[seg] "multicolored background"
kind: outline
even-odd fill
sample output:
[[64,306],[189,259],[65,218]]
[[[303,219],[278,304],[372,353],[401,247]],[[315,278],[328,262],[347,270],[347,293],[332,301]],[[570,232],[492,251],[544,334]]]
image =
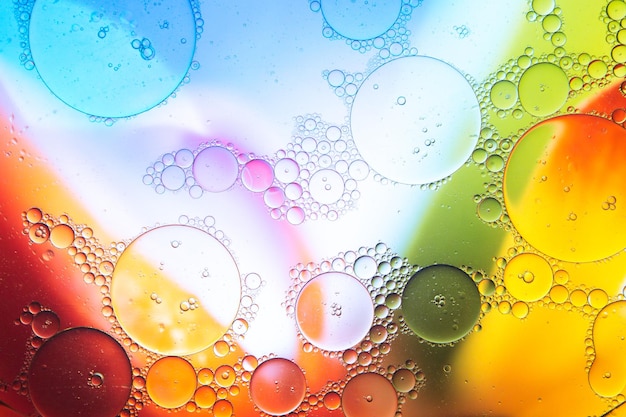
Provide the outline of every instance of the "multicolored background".
[[[622,359],[626,346],[625,270],[626,202],[626,3],[622,1],[452,1],[412,0],[237,2],[166,0],[160,2],[11,0],[0,3],[0,416],[68,415],[81,394],[93,400],[76,415],[129,416],[193,415],[428,416],[621,416],[625,411],[626,368]],[[206,262],[233,262],[241,274],[244,301],[237,311],[248,327],[230,325],[201,352],[170,354],[149,349],[150,328],[135,341],[123,322],[124,310],[148,321],[153,304],[111,299],[122,271],[104,272],[106,259],[115,264],[138,238],[163,225],[196,226],[223,244],[232,257],[207,258]],[[378,259],[378,270],[358,276],[373,299],[341,294],[345,309],[389,308],[389,317],[371,319],[388,331],[387,345],[368,330],[353,348],[329,350],[304,338],[293,306],[304,283],[344,262],[351,265],[359,255]],[[438,316],[405,294],[402,305],[394,304],[413,272],[438,263],[462,270],[481,298],[477,304],[441,280],[440,294],[457,294],[459,318],[474,307],[478,316],[469,332],[445,344],[419,336],[402,316],[417,309],[415,320],[440,320]],[[272,358],[282,358],[303,371],[305,381],[287,378],[285,384],[305,390],[293,409],[281,409],[291,394],[251,394],[255,371]],[[85,243],[56,244],[36,234],[37,224],[66,225],[101,252],[88,261],[76,258]],[[43,380],[37,364],[43,362],[62,368],[99,366],[111,373]],[[228,157],[196,169],[173,158],[219,147]],[[197,285],[180,265],[158,290],[175,293],[180,287]],[[44,358],[43,349],[68,329],[85,328],[66,348]],[[277,160],[298,160],[300,175],[281,182]],[[234,308],[210,292],[199,303],[210,313]],[[386,276],[380,262],[397,256],[406,269]],[[133,376],[132,385],[110,385],[118,365]],[[97,361],[100,343],[119,343],[119,354]],[[42,395],[55,395],[56,411],[41,411]],[[372,353],[368,365],[356,366],[350,353]],[[322,323],[309,337],[332,344]],[[408,370],[415,382],[405,390],[396,371]],[[47,313],[54,332],[35,327]],[[291,195],[286,183],[300,184],[306,194]],[[103,282],[88,278],[92,266],[99,265]],[[322,287],[309,302],[326,306]],[[119,408],[110,406],[125,389],[130,393]],[[340,139],[323,136],[332,128],[341,130]],[[258,172],[248,162],[259,159],[266,162]],[[223,366],[234,373],[207,375]],[[142,258],[130,265],[143,271]]]

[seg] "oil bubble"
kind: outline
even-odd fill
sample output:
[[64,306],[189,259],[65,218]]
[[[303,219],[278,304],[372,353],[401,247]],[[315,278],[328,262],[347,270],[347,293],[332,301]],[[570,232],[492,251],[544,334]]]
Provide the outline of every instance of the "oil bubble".
[[[406,184],[426,184],[438,181],[452,174],[465,163],[470,156],[478,139],[481,122],[480,110],[474,91],[463,75],[451,66],[439,60],[425,56],[411,56],[390,61],[375,70],[364,80],[353,102],[351,113],[351,126],[355,145],[359,153],[372,169],[390,180]],[[416,144],[436,139],[428,152],[414,153]],[[440,94],[438,86],[446,84],[455,93],[453,97]],[[399,96],[404,96],[407,102],[403,106],[393,105]],[[382,123],[371,124],[371,120],[382,120]]]
[[43,339],[47,339],[55,335],[59,331],[60,327],[60,320],[56,313],[49,311],[40,311],[34,318],[31,324],[34,334],[39,337]]
[[164,408],[174,409],[184,405],[194,396],[196,388],[196,375],[193,366],[186,360],[180,357],[170,356],[157,360],[149,369],[146,379],[146,389],[148,394],[154,403]]
[[299,329],[307,340],[319,348],[331,351],[339,351],[354,346],[368,334],[374,318],[372,301],[369,293],[363,284],[356,278],[348,274],[340,272],[328,272],[318,275],[306,283],[298,295],[296,303],[296,320]]
[[289,360],[281,358],[272,358],[262,363],[254,370],[250,383],[250,396],[255,405],[262,411],[271,415],[282,415],[287,414],[295,410],[301,404],[305,397],[307,388],[306,379],[300,367],[293,362]]
[[[132,376],[130,362],[122,346],[110,336],[99,330],[82,327],[76,327],[58,333],[46,341],[36,352],[31,363],[28,376],[28,393],[38,412],[47,417],[61,417],[84,414],[85,410],[89,410],[89,415],[95,417],[110,417],[118,414],[123,408],[130,395]],[[76,355],[76,349],[79,345],[81,354]],[[101,376],[97,381],[92,378],[97,375]]]
[[399,16],[403,2],[399,0],[385,0],[373,2],[364,1],[328,0],[321,3],[321,10],[328,25],[341,35],[349,39],[360,40],[372,39],[383,34],[392,26]]
[[504,283],[509,293],[518,300],[530,302],[539,300],[548,294],[553,282],[553,274],[552,269],[548,262],[542,257],[532,253],[523,253],[517,255],[508,262],[504,271]]
[[455,267],[447,265],[431,265],[416,272],[408,281],[402,294],[402,310],[406,324],[417,336],[434,343],[450,343],[460,339],[469,333],[479,319],[481,301],[480,294],[472,279],[463,271]]
[[498,108],[503,110],[507,110],[511,108],[516,104],[518,97],[518,93],[516,85],[512,82],[507,80],[501,80],[494,84],[490,91],[490,98],[494,106]]
[[294,181],[298,178],[300,171],[299,165],[295,160],[288,158],[284,158],[277,161],[274,166],[274,174],[276,179],[281,182],[286,184],[290,183]]
[[194,160],[192,169],[195,180],[204,190],[211,192],[220,192],[230,189],[235,183],[239,174],[239,167],[236,157],[226,148],[219,146],[210,146],[200,151],[196,156]]
[[[172,355],[191,354],[202,350],[212,345],[228,331],[238,311],[242,289],[238,268],[231,254],[219,240],[202,230],[180,225],[169,225],[155,228],[139,236],[129,244],[119,257],[111,278],[111,297],[116,316],[123,329],[138,343],[154,352]],[[191,296],[196,302],[198,308],[190,309],[181,315],[181,301],[188,301]],[[150,297],[152,293],[158,294],[162,302],[156,304]],[[171,246],[173,240],[181,243],[176,249]],[[219,305],[212,301],[216,298],[220,300]],[[208,271],[206,278],[201,271]]]
[[[83,4],[65,0],[37,0],[32,8],[28,30],[28,45],[38,74],[51,92],[66,104],[83,113],[105,117],[126,117],[146,111],[159,104],[178,88],[189,70],[195,49],[196,30],[193,11],[189,2],[174,15],[170,12],[176,5],[175,0],[166,0],[148,5],[127,3],[121,0],[97,1]],[[169,20],[171,24],[166,33],[159,29],[158,21]],[[90,18],[93,10],[97,10],[101,16],[99,23]],[[139,25],[145,38],[136,39],[134,32]],[[194,40],[183,45],[177,41],[181,38]],[[113,72],[108,65],[112,62],[119,63]],[[138,43],[136,50],[133,46],[135,39]]]
[[[623,128],[607,119],[590,115],[570,114],[549,119],[534,126],[523,135],[513,149],[505,169],[503,182],[504,202],[512,223],[520,234],[536,249],[557,259],[576,262],[588,262],[602,259],[621,251],[624,246],[623,232],[626,228],[626,218],[619,214],[622,209],[618,204],[615,210],[601,210],[607,195],[615,195],[617,202],[626,197],[624,188],[619,178],[626,174],[626,170],[621,162],[626,156],[626,145],[623,140]],[[604,168],[611,165],[614,175],[606,177]],[[564,192],[564,185],[573,185],[568,192]],[[571,221],[571,212],[576,214],[576,221]]]
[[617,358],[622,358],[626,352],[626,341],[623,336],[623,329],[626,318],[626,301],[621,300],[608,304],[600,311],[594,321],[592,337],[596,355],[589,371],[589,384],[595,393],[603,397],[613,397],[621,393],[626,386],[626,364]]
[[564,105],[569,93],[569,79],[562,69],[558,66],[547,62],[533,65],[525,70],[520,79],[518,89],[520,102],[526,111],[535,116],[547,116],[556,112]]
[[392,383],[394,387],[398,392],[405,393],[411,391],[415,386],[417,381],[414,373],[407,369],[399,369],[393,373],[392,379]]
[[322,169],[313,174],[309,181],[309,190],[313,198],[320,203],[325,204],[331,204],[337,202],[343,195],[345,187],[344,181],[341,175],[334,170]]
[[494,198],[489,197],[484,199],[479,203],[478,208],[478,214],[481,219],[486,222],[493,222],[499,219],[502,214],[502,207],[499,201]]
[[75,236],[74,231],[69,225],[65,224],[58,224],[51,229],[50,236],[50,241],[53,246],[57,248],[62,249],[66,248],[70,246],[74,240]]
[[348,381],[343,391],[341,405],[344,413],[346,417],[394,417],[398,407],[398,401],[396,391],[390,381],[381,375],[374,373],[364,373],[356,376]]
[[274,172],[272,166],[267,161],[260,159],[254,159],[247,162],[243,167],[241,173],[241,180],[244,187],[253,192],[262,192],[267,190],[272,184],[274,180]]

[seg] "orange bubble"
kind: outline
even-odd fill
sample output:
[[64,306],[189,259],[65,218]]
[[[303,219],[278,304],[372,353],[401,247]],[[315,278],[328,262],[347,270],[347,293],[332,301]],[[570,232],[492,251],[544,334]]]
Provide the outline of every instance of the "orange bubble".
[[623,336],[623,330],[626,323],[626,301],[617,301],[606,306],[600,311],[594,322],[593,329],[593,340],[596,355],[589,372],[589,384],[595,393],[604,397],[613,397],[623,392],[626,387],[626,363],[623,359],[626,354],[626,340]]
[[340,407],[341,403],[341,397],[338,393],[334,392],[329,392],[323,397],[323,402],[326,408],[330,410],[334,410]]
[[196,375],[193,366],[183,358],[171,356],[162,358],[157,361],[151,366],[146,378],[146,387],[148,394],[153,401],[158,405],[165,408],[176,408],[184,405],[193,397],[196,387]]
[[54,246],[61,249],[66,248],[70,246],[74,240],[75,236],[74,231],[71,227],[65,224],[59,224],[52,229],[50,235],[50,241],[52,244]]
[[196,390],[194,398],[195,402],[197,406],[203,408],[207,408],[211,407],[215,404],[217,397],[216,393],[215,393],[214,389],[208,386],[201,386]]
[[281,415],[289,413],[295,410],[301,403],[305,397],[307,385],[305,377],[302,371],[294,362],[281,358],[274,358],[266,361],[257,367],[252,376],[250,383],[250,395],[256,406],[264,412],[273,415]]
[[50,233],[48,226],[43,223],[36,223],[29,228],[29,237],[32,242],[37,244],[41,244],[47,241],[49,237]]
[[215,417],[231,417],[233,413],[233,407],[231,403],[227,400],[221,399],[223,400],[219,400],[214,404],[213,409],[213,413]]
[[342,408],[346,417],[394,417],[396,413],[398,404],[396,392],[391,382],[383,376],[373,373],[365,373],[356,376],[347,383],[344,389],[342,399]]
[[[572,114],[552,118],[536,125],[523,135],[512,151],[505,171],[503,188],[505,204],[512,223],[523,237],[538,250],[557,259],[576,262],[587,262],[602,259],[621,251],[626,245],[626,217],[625,212],[626,190],[623,180],[626,176],[626,133],[621,126],[601,117],[578,114]],[[608,167],[612,175],[606,175]]]

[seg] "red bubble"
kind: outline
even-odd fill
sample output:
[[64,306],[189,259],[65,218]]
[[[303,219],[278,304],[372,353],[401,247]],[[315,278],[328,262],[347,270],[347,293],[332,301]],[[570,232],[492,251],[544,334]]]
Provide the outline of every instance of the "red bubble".
[[282,415],[294,411],[302,402],[306,393],[306,379],[300,367],[291,361],[281,358],[274,358],[267,361],[258,366],[252,375],[250,383],[250,394],[252,399],[256,406],[264,412],[273,415]]

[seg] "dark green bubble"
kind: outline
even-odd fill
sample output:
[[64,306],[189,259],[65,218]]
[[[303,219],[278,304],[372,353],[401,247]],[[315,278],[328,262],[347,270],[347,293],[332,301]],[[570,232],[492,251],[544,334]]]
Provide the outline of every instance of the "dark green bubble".
[[459,340],[470,332],[479,318],[481,302],[479,291],[470,277],[463,271],[455,267],[447,265],[432,265],[418,271],[409,280],[402,294],[402,309],[405,321],[409,328],[418,336],[430,342],[437,343],[449,343]]

